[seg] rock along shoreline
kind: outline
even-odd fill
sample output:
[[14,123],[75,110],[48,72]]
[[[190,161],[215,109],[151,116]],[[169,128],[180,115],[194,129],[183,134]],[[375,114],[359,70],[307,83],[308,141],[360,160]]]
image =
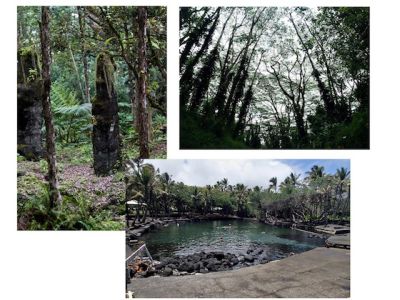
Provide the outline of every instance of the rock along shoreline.
[[[165,258],[160,261],[156,261],[144,260],[138,257],[132,262],[127,265],[127,281],[134,277],[139,278],[143,278],[153,276],[163,276],[161,277],[192,275],[231,270],[260,264],[264,264],[274,260],[279,260],[294,254],[290,253],[284,256],[272,258],[268,257],[267,250],[263,245],[251,244],[245,253],[236,254],[219,251],[207,252],[203,251],[186,256],[177,255]],[[129,230],[126,237],[128,244],[133,245],[140,243],[140,237],[144,234],[152,230],[160,229],[168,226],[171,224],[211,220],[230,219],[241,219],[237,217],[212,215],[214,216],[206,216],[187,218],[152,219]],[[308,232],[310,238],[324,238],[320,236],[312,232]],[[258,222],[255,218],[251,220]]]

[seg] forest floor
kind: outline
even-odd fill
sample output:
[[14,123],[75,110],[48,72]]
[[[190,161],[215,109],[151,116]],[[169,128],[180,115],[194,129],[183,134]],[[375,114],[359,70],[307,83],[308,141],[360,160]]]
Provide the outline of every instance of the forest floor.
[[[63,206],[56,209],[49,209],[47,174],[47,163],[44,158],[39,161],[28,161],[18,154],[17,161],[17,191],[18,219],[17,226],[18,230],[41,229],[52,230],[56,229],[65,230],[75,230],[79,229],[90,230],[123,230],[125,226],[125,187],[124,180],[125,174],[122,167],[116,170],[109,176],[99,177],[94,174],[91,143],[86,143],[63,146],[57,145],[57,162],[60,192],[63,198]],[[165,135],[158,134],[151,145],[151,157],[156,158],[166,158],[166,140]],[[137,147],[125,141],[122,150],[123,161],[138,156]]]
[[326,248],[321,247],[280,260],[260,265],[229,271],[219,272],[192,276],[136,278],[128,286],[128,290],[133,291],[136,298],[169,298],[194,297],[217,298],[261,297],[265,298],[292,297],[306,298],[311,297],[325,297],[342,298],[350,296],[350,250]]
[[124,193],[125,193],[124,172],[120,170],[109,176],[101,177],[95,176],[92,164],[91,148],[87,144],[64,147],[58,147],[57,152],[59,183],[60,191],[63,198],[63,206],[56,211],[48,209],[48,190],[46,178],[47,174],[47,163],[43,158],[39,161],[27,161],[22,157],[18,155],[17,176],[18,222],[17,226],[19,230],[40,229],[123,229],[125,220]]

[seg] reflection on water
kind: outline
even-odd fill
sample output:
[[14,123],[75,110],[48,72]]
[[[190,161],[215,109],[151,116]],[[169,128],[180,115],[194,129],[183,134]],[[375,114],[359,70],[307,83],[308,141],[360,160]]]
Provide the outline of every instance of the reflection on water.
[[159,259],[176,255],[187,255],[202,251],[220,251],[233,253],[237,255],[241,253],[245,253],[250,246],[255,244],[263,247],[270,258],[275,259],[287,256],[290,252],[297,253],[312,249],[323,244],[323,240],[318,238],[309,238],[308,234],[291,229],[274,227],[257,222],[237,220],[222,220],[218,221],[212,221],[196,222],[177,225],[172,224],[167,227],[160,230],[156,230],[144,235],[141,239],[145,242],[150,252],[155,259]]

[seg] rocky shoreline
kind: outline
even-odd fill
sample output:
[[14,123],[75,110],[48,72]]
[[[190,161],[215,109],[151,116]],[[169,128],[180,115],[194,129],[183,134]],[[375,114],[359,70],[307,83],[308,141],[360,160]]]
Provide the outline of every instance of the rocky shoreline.
[[[127,267],[127,279],[129,282],[132,277],[141,278],[153,276],[162,277],[192,275],[231,270],[260,264],[264,264],[274,260],[279,260],[294,254],[289,252],[288,255],[268,256],[268,250],[265,246],[257,244],[253,244],[248,247],[247,251],[235,254],[231,253],[225,253],[221,251],[206,252],[204,251],[185,256],[177,255],[171,257],[163,258],[159,261],[144,260],[138,257],[133,260]],[[144,224],[138,224],[127,232],[127,240],[128,244],[133,245],[139,243],[140,237],[147,232],[169,226],[171,224],[209,220],[221,218],[218,216],[202,216],[202,218],[178,218],[148,219]],[[325,236],[320,234],[300,229],[300,231],[308,233],[308,238],[325,238]],[[224,217],[229,219],[233,219],[230,217]],[[294,226],[293,229],[299,230]]]
[[[203,274],[213,272],[225,271],[260,264],[264,264],[270,262],[271,260],[262,246],[251,245],[245,253],[241,253],[237,255],[230,253],[225,253],[221,251],[205,252],[204,251],[185,256],[174,256],[163,259],[159,262],[155,261],[137,259],[132,263],[128,265],[129,278],[136,277],[163,276],[174,276],[193,275],[198,273]],[[291,253],[286,256],[294,254],[295,253]],[[283,256],[279,258],[284,258]]]

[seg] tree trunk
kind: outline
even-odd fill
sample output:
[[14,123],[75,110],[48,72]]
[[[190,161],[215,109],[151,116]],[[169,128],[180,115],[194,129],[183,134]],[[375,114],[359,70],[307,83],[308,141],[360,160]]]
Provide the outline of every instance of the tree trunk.
[[[19,154],[24,156],[29,160],[38,160],[43,154],[41,129],[42,127],[42,82],[40,79],[39,70],[35,63],[37,60],[35,52],[31,51],[26,52],[18,51],[17,55],[18,61],[17,84],[17,150]],[[35,70],[34,74],[29,73],[30,70]]]
[[149,158],[150,154],[149,143],[149,123],[147,95],[146,89],[147,87],[147,70],[146,47],[146,34],[147,12],[145,7],[139,7],[138,10],[138,73],[137,96],[136,98],[137,102],[137,121],[139,138],[140,158]]
[[52,118],[50,95],[51,83],[50,71],[51,61],[50,38],[50,32],[49,28],[50,14],[48,5],[42,7],[41,19],[40,34],[42,58],[42,72],[43,88],[42,99],[43,113],[46,131],[46,144],[48,168],[49,195],[50,201],[50,207],[59,206],[62,201],[61,195],[58,188],[55,142],[55,133]]
[[71,46],[71,45],[68,41],[68,48],[71,59],[76,75],[77,80],[82,97],[82,100],[85,101],[86,99],[85,93],[82,85],[80,76],[79,72],[74,56]]
[[119,122],[117,97],[114,85],[114,66],[108,54],[101,52],[97,58],[96,75],[96,96],[92,104],[92,114],[94,119],[92,140],[93,146],[94,169],[96,175],[108,175],[112,169],[119,163],[121,154],[120,145]]
[[308,50],[308,48],[304,42],[293,19],[291,13],[289,18],[293,26],[301,44],[302,45],[307,56],[310,62],[311,66],[313,70],[312,74],[317,82],[318,87],[320,92],[320,95],[324,103],[325,108],[328,119],[333,120],[335,119],[335,104],[333,100],[330,95],[330,92],[329,92],[321,78],[320,72],[317,69],[314,63]]
[[189,35],[189,37],[182,52],[180,56],[180,70],[181,72],[183,68],[187,61],[187,59],[193,46],[198,42],[198,39],[207,29],[208,24],[210,20],[207,16],[208,13],[210,9],[211,8],[205,7],[204,12],[199,22],[201,24],[194,29]]
[[[193,89],[193,81],[194,69],[200,60],[207,52],[218,23],[220,14],[220,9],[222,8],[217,8],[215,18],[208,32],[200,49],[193,58],[189,62],[184,71],[180,79],[180,103],[183,108],[189,101],[191,92]],[[198,39],[201,39],[201,36],[198,36]]]
[[90,104],[90,88],[89,84],[88,67],[87,54],[85,42],[85,9],[79,6],[78,7],[79,24],[80,28],[80,39],[82,56],[82,60],[84,72],[85,92],[86,102]]

